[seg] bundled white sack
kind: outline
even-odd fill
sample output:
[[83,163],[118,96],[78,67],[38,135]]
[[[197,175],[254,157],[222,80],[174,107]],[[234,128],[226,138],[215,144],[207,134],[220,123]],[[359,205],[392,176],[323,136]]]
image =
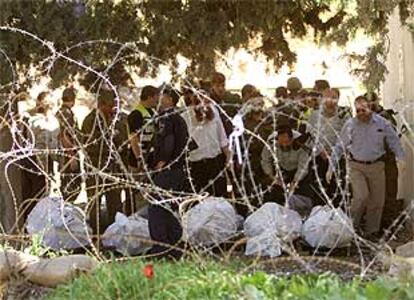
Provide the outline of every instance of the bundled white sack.
[[193,245],[202,246],[213,246],[225,242],[236,234],[239,219],[234,208],[229,202],[222,198],[209,197],[189,210],[183,217],[183,225],[184,239]]
[[64,203],[63,198],[59,197],[46,197],[37,204],[30,213],[28,217],[26,228],[29,234],[32,235],[39,234],[42,238],[42,245],[56,250],[67,249],[76,249],[90,244],[90,240],[89,236],[92,234],[92,230],[86,223],[86,219],[85,215],[81,209],[69,203]]
[[331,248],[341,248],[349,245],[353,238],[352,220],[340,209],[335,209],[327,206],[318,206],[314,207],[309,217],[305,222],[303,226],[303,237],[309,245],[315,248],[320,247]]
[[282,206],[276,203],[264,203],[263,206],[247,218],[244,224],[244,230],[247,240],[245,255],[257,255],[273,257],[281,255],[283,244],[293,241],[300,236],[302,225],[301,217],[297,212]]
[[95,270],[98,264],[93,258],[85,255],[71,255],[50,259],[40,259],[39,261],[29,264],[22,272],[26,279],[33,283],[43,286],[51,287],[55,287],[58,285],[67,283],[76,277],[83,273],[89,273]]
[[113,248],[120,253],[126,256],[133,256],[142,253],[151,248],[149,228],[147,220],[137,214],[128,217],[124,214],[117,212],[114,223],[108,227],[102,237],[102,242],[104,247]]
[[388,275],[398,277],[404,280],[414,280],[414,242],[409,242],[396,248],[395,253],[384,252],[380,252],[379,256],[385,266],[389,268]]

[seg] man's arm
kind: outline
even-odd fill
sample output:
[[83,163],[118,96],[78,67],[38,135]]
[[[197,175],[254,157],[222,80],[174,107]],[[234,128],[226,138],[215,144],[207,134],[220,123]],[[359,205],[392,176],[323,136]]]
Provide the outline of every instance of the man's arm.
[[267,145],[265,145],[262,151],[261,156],[261,166],[264,172],[267,176],[272,177],[274,176],[273,159],[272,154]]
[[386,142],[390,149],[392,150],[395,155],[397,159],[401,161],[404,160],[404,152],[401,145],[399,138],[396,131],[394,129],[389,121],[385,120],[386,122],[384,130],[385,132],[385,136]]
[[308,171],[309,156],[308,155],[304,150],[300,149],[300,154],[298,159],[298,163],[297,170],[294,176],[294,182],[297,183],[298,183],[307,175]]
[[143,119],[141,114],[137,111],[132,111],[128,117],[129,136],[129,140],[133,154],[138,161],[141,156],[141,143],[139,133],[143,125]]
[[344,125],[341,131],[340,135],[336,144],[332,151],[331,162],[332,167],[336,167],[337,164],[344,153],[346,149],[350,144],[351,143],[351,139],[352,123],[353,119],[349,119]]
[[159,156],[157,159],[156,169],[160,169],[166,166],[168,162],[170,162],[172,158],[175,147],[175,137],[171,120],[167,119],[160,119],[160,126],[158,135],[159,141],[158,139],[159,145],[156,146],[159,147]]

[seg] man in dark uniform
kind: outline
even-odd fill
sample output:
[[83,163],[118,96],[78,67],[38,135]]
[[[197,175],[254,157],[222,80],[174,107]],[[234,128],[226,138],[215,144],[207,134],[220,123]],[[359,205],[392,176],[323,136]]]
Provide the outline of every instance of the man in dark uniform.
[[228,136],[233,132],[232,119],[236,114],[240,108],[241,104],[241,98],[236,94],[231,93],[226,90],[226,78],[222,73],[214,72],[211,78],[211,82],[210,97],[221,107],[220,114],[227,136]]
[[[385,229],[392,225],[394,221],[398,218],[403,209],[403,201],[397,201],[398,185],[398,169],[395,154],[386,146],[386,152],[384,156],[385,170],[385,185],[386,183],[385,201],[381,225],[381,229]],[[370,102],[372,111],[389,121],[393,126],[396,131],[397,129],[397,123],[394,117],[396,113],[391,109],[384,109],[384,107],[380,105],[380,99],[376,93],[364,94]]]
[[159,256],[167,256],[178,259],[182,255],[181,251],[167,247],[166,245],[176,246],[182,235],[182,227],[173,212],[177,209],[177,203],[161,203],[169,193],[166,191],[175,192],[183,191],[185,184],[185,175],[184,171],[185,161],[185,150],[189,141],[187,126],[184,120],[179,113],[175,111],[175,107],[179,99],[178,93],[169,87],[165,87],[162,92],[161,103],[161,113],[158,119],[155,141],[155,147],[154,158],[155,172],[153,179],[156,186],[162,189],[155,197],[157,200],[149,206],[148,214],[149,218],[149,227],[151,239],[160,244],[154,244],[150,253]]
[[[133,111],[128,116],[128,123],[130,147],[129,162],[129,169],[136,181],[146,181],[147,179],[146,175],[151,168],[153,163],[153,138],[155,129],[154,110],[158,106],[159,91],[156,87],[148,85],[148,86],[143,87],[140,97],[140,101]],[[140,193],[136,192],[134,195],[134,200],[127,202],[125,208],[127,216],[128,215],[145,206],[146,203]]]
[[79,195],[81,186],[80,165],[78,152],[76,149],[79,145],[79,130],[77,121],[72,109],[75,104],[76,96],[76,90],[73,88],[67,88],[63,91],[62,98],[62,104],[56,115],[59,122],[59,126],[60,130],[59,135],[59,144],[64,154],[59,159],[59,169],[61,181],[60,186],[62,195],[65,201],[74,202]]

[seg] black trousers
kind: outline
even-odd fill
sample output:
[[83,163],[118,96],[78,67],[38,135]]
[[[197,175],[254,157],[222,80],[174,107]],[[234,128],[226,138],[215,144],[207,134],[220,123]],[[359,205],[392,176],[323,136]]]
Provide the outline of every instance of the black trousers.
[[322,192],[323,188],[330,200],[332,200],[334,207],[346,205],[348,196],[347,197],[349,185],[346,181],[346,161],[343,157],[339,160],[338,166],[329,183],[326,180],[326,174],[329,168],[329,160],[323,159],[321,155],[318,155],[309,167],[309,173],[310,193],[309,197],[313,198],[316,205],[325,205],[327,201]]
[[[273,184],[265,195],[264,200],[266,202],[275,202],[282,205],[286,202],[285,191],[283,187],[279,185]],[[294,193],[298,195],[306,196],[311,198],[310,196],[312,192],[310,188],[309,180],[309,176],[305,176],[299,183]],[[284,183],[287,184],[292,182],[295,176],[296,170],[291,171],[281,170],[282,175]]]
[[399,217],[403,210],[403,201],[397,200],[398,186],[398,169],[395,156],[392,152],[388,151],[384,157],[385,167],[385,177],[386,181],[385,183],[386,187],[385,192],[385,201],[382,220],[381,224],[381,228],[385,229],[392,225],[397,218]]
[[[182,235],[182,227],[179,221],[173,212],[176,210],[177,206],[170,203],[166,203],[164,204],[151,204],[148,209],[149,225],[149,229],[151,238],[155,243],[150,250],[150,254],[162,257],[171,257],[177,259],[181,257],[182,253],[179,249],[173,249],[177,247]],[[185,177],[184,171],[180,168],[172,168],[156,173],[153,178],[155,185],[165,190],[177,191],[181,191],[184,189]],[[159,200],[165,200],[165,197],[161,193],[154,196]]]
[[[89,204],[88,214],[91,227],[94,233],[99,235],[103,233],[107,227],[115,221],[116,212],[122,212],[121,189],[114,186],[114,183],[102,177],[98,174],[91,174],[87,176],[86,183],[86,188]],[[106,206],[107,210],[106,212],[106,217],[101,210],[102,195],[106,196]]]
[[81,186],[82,182],[80,166],[79,157],[76,157],[77,161],[77,169],[72,169],[69,162],[70,162],[71,157],[64,157],[59,161],[60,183],[60,189],[63,197],[66,202],[72,203],[76,200],[79,195],[81,191]]
[[224,173],[225,165],[225,158],[222,153],[214,158],[206,159],[190,163],[190,168],[189,177],[191,176],[195,189],[195,192],[198,193],[206,191],[211,195],[217,197],[227,197],[227,185],[226,178]]
[[18,163],[21,167],[22,200],[23,200],[19,213],[21,216],[22,220],[18,220],[23,224],[25,224],[27,218],[31,211],[35,206],[40,199],[46,195],[47,189],[47,183],[48,179],[42,172],[35,156],[25,158]]

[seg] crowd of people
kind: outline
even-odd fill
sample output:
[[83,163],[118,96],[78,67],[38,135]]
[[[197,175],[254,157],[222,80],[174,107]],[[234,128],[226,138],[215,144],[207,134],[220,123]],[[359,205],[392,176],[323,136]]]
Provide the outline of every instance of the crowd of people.
[[[272,100],[263,96],[255,86],[248,84],[241,89],[241,97],[226,90],[226,77],[216,71],[208,81],[178,89],[168,85],[143,87],[132,111],[128,111],[116,90],[103,87],[96,92],[96,106],[79,125],[73,110],[77,96],[75,88],[66,88],[63,92],[60,107],[56,114],[52,114],[47,92],[40,93],[36,101],[36,106],[21,119],[17,140],[28,145],[30,150],[19,162],[22,174],[23,197],[21,215],[24,220],[37,201],[49,192],[51,179],[56,171],[52,162],[57,161],[60,180],[60,192],[65,201],[73,202],[79,196],[82,180],[86,185],[88,203],[86,209],[90,224],[96,234],[100,234],[114,221],[117,211],[130,215],[147,206],[151,238],[158,243],[151,250],[153,254],[166,253],[177,257],[181,254],[166,248],[165,244],[174,245],[179,241],[182,233],[181,225],[174,213],[178,208],[179,200],[186,195],[207,193],[212,196],[230,198],[239,214],[245,217],[266,202],[286,203],[294,195],[301,195],[312,200],[313,205],[327,204],[342,208],[352,216],[355,228],[367,238],[375,238],[387,224],[381,224],[384,208],[400,213],[396,199],[398,171],[404,169],[404,156],[392,111],[383,109],[375,92],[355,98],[355,117],[351,108],[339,106],[340,90],[331,88],[327,80],[316,80],[313,89],[303,89],[299,78],[291,77],[285,86],[278,87]],[[105,195],[106,215],[100,208]],[[243,121],[236,124],[235,117]]]

